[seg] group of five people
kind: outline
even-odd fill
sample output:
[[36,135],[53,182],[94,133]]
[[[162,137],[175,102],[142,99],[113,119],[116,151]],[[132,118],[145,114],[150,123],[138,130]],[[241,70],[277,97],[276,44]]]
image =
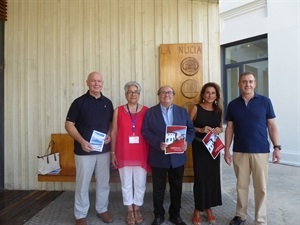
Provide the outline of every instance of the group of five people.
[[[223,114],[221,90],[218,84],[211,82],[205,84],[200,93],[199,102],[192,107],[189,112],[184,108],[173,103],[175,94],[174,90],[170,85],[161,86],[157,92],[159,103],[149,108],[139,103],[141,87],[137,82],[131,81],[125,84],[124,89],[127,103],[114,109],[111,101],[102,94],[103,82],[103,75],[98,72],[93,72],[88,75],[86,82],[88,89],[86,93],[73,101],[70,107],[66,118],[65,127],[67,131],[74,140],[74,147],[76,167],[76,181],[74,211],[77,225],[87,225],[86,219],[90,205],[89,198],[89,187],[92,175],[96,176],[96,200],[95,207],[99,218],[106,223],[114,222],[112,216],[108,211],[110,164],[118,170],[120,178],[123,203],[127,208],[126,225],[142,224],[144,220],[141,210],[144,200],[144,195],[146,190],[147,174],[151,171],[153,190],[153,197],[154,219],[151,225],[161,225],[165,219],[165,210],[163,206],[167,179],[170,190],[170,205],[168,211],[170,222],[176,225],[186,225],[180,214],[184,168],[187,158],[185,152],[191,143],[192,150],[194,173],[194,186],[193,190],[195,207],[192,217],[192,225],[201,225],[200,212],[204,214],[208,222],[212,224],[217,223],[211,207],[222,205],[220,169],[220,154],[215,160],[201,141],[207,133],[211,131],[217,135],[223,132],[222,120]],[[266,211],[266,192],[268,168],[269,149],[268,132],[274,146],[273,157],[273,163],[280,163],[280,150],[278,130],[275,121],[275,114],[270,99],[254,92],[256,82],[255,75],[250,72],[244,72],[240,76],[238,85],[241,91],[241,95],[229,104],[226,116],[227,124],[225,132],[225,151],[224,158],[227,164],[231,165],[230,147],[233,140],[233,165],[237,180],[237,195],[236,214],[229,225],[238,225],[243,223],[247,216],[249,181],[252,173],[255,196],[255,224],[267,224]],[[166,147],[165,136],[167,125],[177,125],[186,126],[185,143],[181,146],[182,154],[165,154]],[[102,151],[94,151],[89,139],[94,131],[105,133],[104,146]]]

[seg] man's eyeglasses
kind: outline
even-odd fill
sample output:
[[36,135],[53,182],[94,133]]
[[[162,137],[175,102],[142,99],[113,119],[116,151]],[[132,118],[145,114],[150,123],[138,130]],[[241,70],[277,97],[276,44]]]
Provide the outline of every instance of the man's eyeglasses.
[[134,91],[127,91],[127,93],[125,94],[132,95],[139,95],[141,93],[137,91],[132,92]]
[[172,91],[160,91],[159,95],[160,94],[165,95],[172,95],[175,93]]

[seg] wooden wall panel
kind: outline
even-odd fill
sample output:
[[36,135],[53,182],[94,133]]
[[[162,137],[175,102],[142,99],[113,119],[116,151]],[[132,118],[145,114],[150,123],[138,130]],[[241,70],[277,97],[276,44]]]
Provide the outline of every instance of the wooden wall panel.
[[[160,85],[170,85],[174,89],[176,93],[174,97],[174,103],[181,106],[186,108],[188,112],[194,104],[198,102],[201,86],[202,88],[203,72],[203,66],[202,43],[198,43],[188,44],[180,43],[178,44],[164,44],[160,45]],[[187,162],[185,165],[185,175],[193,175],[193,168],[192,149],[190,145],[186,152],[187,156]]]
[[203,83],[209,80],[220,83],[219,42],[219,25],[218,0],[103,0],[99,1],[89,0],[41,0],[37,1],[27,0],[8,1],[8,15],[5,27],[5,144],[5,189],[20,189],[71,190],[75,188],[73,183],[38,183],[36,173],[36,156],[43,154],[49,142],[51,133],[65,133],[64,122],[67,111],[72,101],[87,90],[85,82],[88,73],[95,70],[103,72],[105,81],[103,91],[106,96],[112,99],[115,107],[125,102],[123,85],[130,80],[137,80],[142,86],[141,103],[151,106],[157,103],[156,93],[159,87],[159,44],[192,43],[203,43]]

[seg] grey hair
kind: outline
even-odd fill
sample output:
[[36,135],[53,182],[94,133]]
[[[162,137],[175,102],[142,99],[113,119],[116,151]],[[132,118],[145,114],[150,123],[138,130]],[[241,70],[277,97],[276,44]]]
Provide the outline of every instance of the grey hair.
[[130,86],[135,86],[136,87],[138,92],[141,92],[141,88],[140,84],[135,81],[130,81],[124,85],[124,89],[126,93],[127,92]]

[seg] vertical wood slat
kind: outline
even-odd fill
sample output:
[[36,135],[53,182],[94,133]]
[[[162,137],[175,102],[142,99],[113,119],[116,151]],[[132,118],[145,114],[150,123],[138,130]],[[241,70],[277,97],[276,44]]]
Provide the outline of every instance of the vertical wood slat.
[[205,50],[203,65],[203,78],[219,82],[219,62],[213,59],[217,58],[219,45],[216,32],[218,24],[218,5],[207,3],[207,0],[182,0],[178,1],[168,0],[145,1],[141,0],[116,0],[90,1],[78,0],[74,1],[64,0],[45,0],[33,1],[25,0],[23,1],[7,1],[8,19],[5,23],[5,117],[5,187],[9,189],[40,189],[51,190],[74,189],[74,185],[65,183],[38,183],[36,177],[36,156],[44,153],[51,133],[65,133],[64,122],[67,111],[72,101],[87,90],[85,80],[89,72],[95,70],[101,71],[104,75],[104,83],[103,93],[112,100],[115,107],[125,102],[123,86],[128,80],[137,80],[143,88],[141,103],[151,106],[157,103],[156,91],[159,85],[159,45],[165,43],[183,43],[198,42],[202,43]]

